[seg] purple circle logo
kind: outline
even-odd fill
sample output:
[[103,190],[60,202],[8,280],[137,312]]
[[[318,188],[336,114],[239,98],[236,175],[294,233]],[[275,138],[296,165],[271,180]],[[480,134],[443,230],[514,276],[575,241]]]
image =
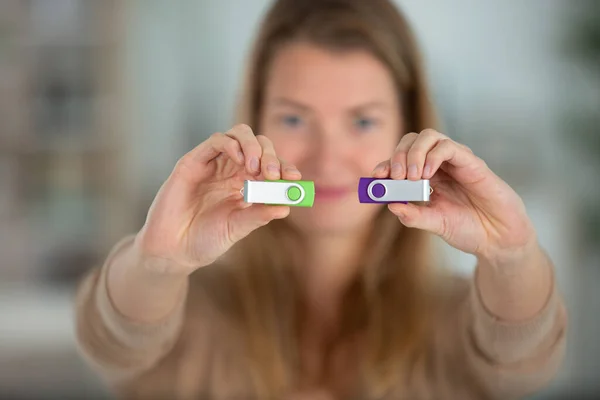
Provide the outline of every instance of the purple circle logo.
[[377,198],[381,198],[385,195],[386,191],[386,189],[384,185],[380,183],[376,183],[378,184],[373,185],[371,192],[373,196]]

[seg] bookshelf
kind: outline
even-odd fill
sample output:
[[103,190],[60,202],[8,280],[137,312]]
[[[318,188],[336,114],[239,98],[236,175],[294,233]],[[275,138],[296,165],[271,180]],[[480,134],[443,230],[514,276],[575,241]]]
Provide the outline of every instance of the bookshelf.
[[121,236],[133,229],[134,219],[135,191],[122,169],[129,151],[125,125],[127,109],[122,82],[122,47],[124,32],[124,2],[117,0],[90,1],[86,0],[1,0],[0,5],[0,143],[0,258],[2,262],[0,281],[70,281],[101,260],[110,246]]

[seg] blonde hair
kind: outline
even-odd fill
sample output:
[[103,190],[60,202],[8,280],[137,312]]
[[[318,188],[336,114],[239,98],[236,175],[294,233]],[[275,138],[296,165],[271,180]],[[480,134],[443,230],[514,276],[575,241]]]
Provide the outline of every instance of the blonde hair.
[[[387,0],[277,0],[268,12],[262,24],[251,55],[237,121],[251,125],[255,132],[260,132],[260,116],[269,66],[278,49],[294,41],[303,41],[334,51],[366,50],[383,62],[392,73],[402,106],[401,111],[407,132],[437,127],[417,46],[407,22],[394,5]],[[361,272],[346,294],[343,306],[340,341],[356,332],[364,332],[366,341],[365,356],[360,369],[365,395],[380,396],[392,388],[405,370],[419,356],[426,328],[427,303],[424,286],[431,270],[431,255],[429,235],[421,231],[403,227],[385,207],[377,216],[361,264]],[[285,220],[271,222],[236,245],[227,256],[235,267],[227,269],[227,281],[235,298],[225,304],[226,310],[243,336],[258,398],[279,398],[281,391],[293,384],[299,365],[298,348],[299,312],[302,302],[291,270],[293,266],[303,265],[302,253],[296,233]]]

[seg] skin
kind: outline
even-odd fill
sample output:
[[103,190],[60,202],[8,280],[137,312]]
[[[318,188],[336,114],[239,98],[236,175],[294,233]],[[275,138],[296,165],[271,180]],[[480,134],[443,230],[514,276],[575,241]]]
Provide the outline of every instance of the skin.
[[[395,204],[388,207],[404,225],[434,233],[459,250],[475,255],[478,260],[477,286],[485,306],[497,317],[509,321],[520,321],[530,318],[540,311],[552,290],[552,267],[537,242],[535,231],[520,197],[468,148],[439,132],[430,129],[417,133],[403,132],[399,100],[393,90],[392,78],[384,66],[366,52],[332,53],[309,44],[297,43],[282,49],[276,56],[270,70],[261,122],[262,132],[257,137],[249,126],[239,125],[224,133],[217,133],[182,157],[154,200],[145,225],[137,235],[134,245],[115,258],[108,275],[108,288],[116,308],[131,319],[143,322],[157,322],[171,311],[179,298],[191,272],[211,263],[247,234],[274,219],[287,217],[306,237],[310,262],[301,272],[314,326],[334,327],[341,290],[356,271],[352,261],[360,251],[364,233],[381,205],[367,206],[358,203],[355,188],[359,176],[390,177],[394,179],[430,179],[435,191],[428,205]],[[308,179],[316,181],[317,191],[323,194],[309,210],[244,204],[239,191],[244,179],[280,179]]]

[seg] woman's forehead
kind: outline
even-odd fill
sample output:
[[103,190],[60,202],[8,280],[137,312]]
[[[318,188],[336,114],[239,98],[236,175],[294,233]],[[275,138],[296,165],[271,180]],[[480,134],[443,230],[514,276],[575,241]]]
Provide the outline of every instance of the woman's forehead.
[[334,99],[338,102],[347,103],[347,107],[355,107],[360,105],[380,103],[387,103],[395,97],[393,79],[387,67],[368,52],[362,50],[338,52],[332,51],[308,44],[294,44],[282,48],[275,56],[268,74],[267,87],[267,98],[271,101],[284,99],[299,103],[313,103],[317,100],[326,102]]

